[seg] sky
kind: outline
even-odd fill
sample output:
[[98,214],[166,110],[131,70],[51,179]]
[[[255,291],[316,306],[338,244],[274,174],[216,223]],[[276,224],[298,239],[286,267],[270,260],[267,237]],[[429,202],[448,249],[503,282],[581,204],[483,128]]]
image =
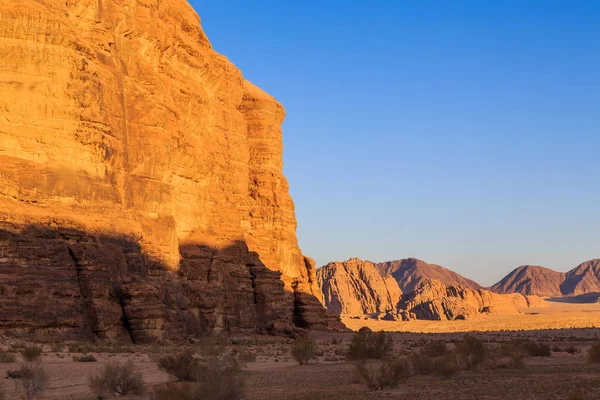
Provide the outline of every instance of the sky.
[[448,267],[484,285],[493,284],[514,268],[528,264],[566,271],[587,260],[600,257],[600,5],[600,1],[507,0],[487,1],[302,0],[191,1],[214,48],[229,58],[249,79],[279,100],[287,110],[283,127],[285,172],[295,204],[300,248],[320,266],[332,261],[358,257],[376,262],[413,257]]

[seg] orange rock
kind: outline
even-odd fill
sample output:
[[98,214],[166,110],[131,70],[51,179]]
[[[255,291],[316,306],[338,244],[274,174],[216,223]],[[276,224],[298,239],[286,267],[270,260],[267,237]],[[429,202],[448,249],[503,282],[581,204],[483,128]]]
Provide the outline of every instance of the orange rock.
[[0,331],[47,335],[90,336],[148,341],[198,335],[202,330],[288,326],[300,318],[304,326],[325,328],[338,320],[309,306],[304,316],[295,311],[297,299],[318,295],[313,266],[307,264],[297,244],[294,208],[282,170],[281,124],[285,111],[277,101],[247,81],[233,64],[212,49],[196,14],[185,0],[103,0],[59,1],[7,0],[0,3],[0,57],[3,61],[0,88],[0,233],[3,306],[0,312]]

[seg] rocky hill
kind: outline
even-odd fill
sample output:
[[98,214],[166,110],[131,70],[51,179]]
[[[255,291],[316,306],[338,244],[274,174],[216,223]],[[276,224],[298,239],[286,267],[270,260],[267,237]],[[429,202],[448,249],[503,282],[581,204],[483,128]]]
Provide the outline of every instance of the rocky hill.
[[318,329],[343,328],[321,305],[313,262],[303,256],[297,244],[294,207],[282,169],[281,125],[285,110],[276,100],[244,79],[241,72],[223,56],[215,52],[200,25],[200,19],[185,0],[79,0],[5,0],[0,3],[0,57],[3,69],[0,84],[0,245],[0,333],[39,338],[132,340],[138,342],[181,339],[223,329],[286,330],[298,326]]
[[565,278],[565,274],[557,272],[553,270],[539,266],[532,266],[526,265],[518,268],[509,273],[506,277],[496,284],[492,286],[491,290],[497,293],[520,293],[526,295],[551,296],[558,296],[562,295],[560,287]]
[[[396,262],[377,264],[355,258],[344,262],[332,262],[317,270],[317,281],[324,294],[324,305],[334,313],[347,316],[368,316],[377,318],[410,320],[414,319],[443,320],[466,319],[489,313],[518,313],[517,308],[530,306],[534,302],[538,305],[538,299],[520,294],[501,295],[479,288],[477,284],[441,267],[424,263],[413,259]],[[424,273],[443,275],[447,280],[466,282],[471,285],[476,285],[476,289],[456,284],[447,284],[439,280],[425,277]],[[415,288],[409,292],[402,292],[396,277],[386,274],[391,271],[396,272],[405,288]]]
[[537,300],[518,294],[506,295],[496,294],[484,289],[474,290],[458,286],[449,286],[439,281],[428,279],[421,282],[416,290],[404,296],[398,306],[399,313],[404,320],[418,319],[423,320],[446,320],[469,319],[486,314],[496,313],[501,314],[517,314],[520,307],[528,307],[530,303]]
[[408,293],[412,292],[424,281],[428,279],[437,280],[447,285],[455,285],[460,286],[474,290],[480,289],[482,287],[475,282],[464,277],[455,272],[438,265],[432,264],[413,258],[399,260],[386,262],[375,264],[375,266],[382,276],[389,275],[395,278],[399,286],[403,293]]
[[389,312],[395,312],[398,303],[402,294],[395,280],[390,276],[381,277],[373,263],[355,258],[344,262],[332,262],[317,270],[317,281],[322,290],[324,297],[324,304],[328,309],[337,314],[347,315],[382,314]]
[[493,291],[499,293],[520,293],[528,295],[546,296],[550,297],[555,296],[576,296],[584,294],[600,293],[600,259],[585,262],[566,273],[562,273],[546,268],[535,266],[523,266],[516,269],[510,273],[503,279],[492,287]]

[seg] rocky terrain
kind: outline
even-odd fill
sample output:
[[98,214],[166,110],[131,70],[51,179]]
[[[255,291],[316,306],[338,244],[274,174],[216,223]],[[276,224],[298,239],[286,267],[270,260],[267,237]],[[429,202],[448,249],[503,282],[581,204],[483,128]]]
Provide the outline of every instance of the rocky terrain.
[[402,293],[395,280],[390,276],[380,276],[373,263],[355,258],[344,262],[332,262],[317,270],[317,281],[324,294],[324,304],[328,309],[337,314],[350,315],[373,314],[384,314],[390,312],[395,312]]
[[547,268],[531,266],[522,266],[513,271],[502,280],[493,286],[492,290],[498,293],[520,293],[528,295],[546,296],[550,297],[557,296],[576,296],[580,295],[600,293],[600,259],[595,259],[583,263],[566,273],[557,272]]
[[423,261],[413,258],[399,260],[386,262],[375,264],[375,266],[382,276],[390,275],[397,281],[399,286],[403,293],[409,293],[414,291],[424,280],[431,279],[437,280],[447,285],[456,285],[475,290],[482,288],[479,284],[441,266],[433,264],[429,264]]
[[[380,264],[373,263],[355,258],[344,262],[332,262],[317,270],[317,281],[324,294],[324,305],[331,311],[342,316],[367,316],[389,320],[452,320],[473,318],[484,314],[497,313],[509,314],[518,313],[518,308],[526,308],[537,301],[534,297],[517,294],[496,294],[457,274],[444,268],[413,259]],[[468,283],[467,287],[457,284],[447,284],[439,280],[425,277],[425,272],[435,276],[444,276],[446,281]],[[387,272],[397,273],[395,277]],[[402,286],[410,291],[401,290]]]
[[286,113],[276,100],[244,79],[242,73],[225,57],[215,52],[203,31],[198,17],[185,0],[83,0],[74,2],[54,0],[9,0],[0,2],[0,57],[3,61],[0,85],[0,260],[0,333],[40,339],[56,338],[99,339],[142,342],[191,338],[205,331],[240,329],[287,331],[297,326],[316,329],[342,329],[340,322],[320,305],[321,293],[317,284],[314,263],[303,256],[297,244],[294,207],[282,169],[281,124]]

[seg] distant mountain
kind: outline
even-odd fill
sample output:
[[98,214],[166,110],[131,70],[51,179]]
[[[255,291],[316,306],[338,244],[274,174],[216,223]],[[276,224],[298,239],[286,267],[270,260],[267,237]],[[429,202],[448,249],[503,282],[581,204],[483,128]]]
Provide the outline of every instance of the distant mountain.
[[428,279],[437,280],[448,286],[459,286],[473,290],[477,290],[482,288],[479,284],[439,265],[429,264],[423,261],[413,258],[398,260],[374,264],[381,276],[390,275],[397,281],[399,286],[403,293],[409,293],[415,291],[418,286],[424,281]]
[[560,287],[563,295],[577,295],[600,292],[600,259],[595,259],[583,263],[566,273],[566,278]]
[[561,287],[567,275],[544,267],[538,266],[525,265],[517,268],[511,272],[499,282],[491,287],[492,291],[498,293],[520,293],[526,295],[549,296],[562,296]]
[[576,296],[584,294],[600,293],[600,259],[595,259],[583,263],[566,273],[561,273],[547,268],[536,266],[523,266],[514,270],[499,282],[492,286],[492,290],[497,293],[519,293],[527,295],[548,296]]

